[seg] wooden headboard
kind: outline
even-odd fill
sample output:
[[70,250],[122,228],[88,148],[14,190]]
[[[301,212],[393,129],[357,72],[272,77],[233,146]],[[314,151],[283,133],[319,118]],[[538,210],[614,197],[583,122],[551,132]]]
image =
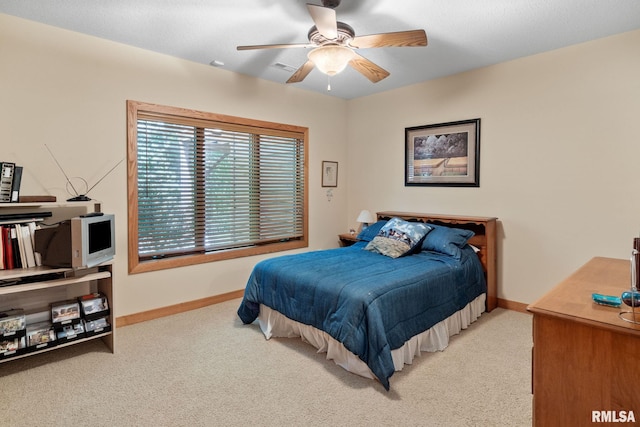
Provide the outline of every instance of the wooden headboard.
[[487,292],[486,307],[488,312],[497,307],[497,251],[496,226],[497,218],[493,217],[464,216],[437,214],[401,212],[391,211],[376,212],[378,220],[387,220],[393,217],[398,217],[407,221],[413,221],[438,224],[456,228],[460,228],[473,231],[475,234],[468,243],[480,249],[478,255],[483,266],[485,272],[487,284]]

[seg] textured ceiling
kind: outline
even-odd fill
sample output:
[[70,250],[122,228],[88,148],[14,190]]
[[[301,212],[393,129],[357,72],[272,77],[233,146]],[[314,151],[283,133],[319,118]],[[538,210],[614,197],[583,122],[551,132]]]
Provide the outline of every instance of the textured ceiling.
[[[429,45],[424,47],[360,49],[358,53],[389,71],[391,75],[375,85],[350,68],[331,79],[331,91],[327,93],[327,76],[314,69],[297,87],[347,99],[355,98],[558,48],[640,28],[640,0],[343,0],[336,10],[338,20],[351,25],[358,35],[418,29],[426,30]],[[318,0],[0,0],[0,12],[205,64],[218,60],[224,69],[285,84],[292,72],[306,61],[307,48],[236,51],[236,45],[307,43],[307,32],[313,24],[305,3],[323,4]],[[275,67],[276,63],[290,66],[291,70]]]

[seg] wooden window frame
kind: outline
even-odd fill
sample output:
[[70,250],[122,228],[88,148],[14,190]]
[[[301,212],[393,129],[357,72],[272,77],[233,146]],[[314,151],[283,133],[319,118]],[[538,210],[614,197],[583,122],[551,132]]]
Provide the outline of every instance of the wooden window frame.
[[[194,110],[127,100],[127,173],[128,215],[128,272],[132,274],[180,267],[236,258],[290,250],[308,247],[308,128],[304,127],[250,119],[205,112]],[[137,128],[138,118],[141,114],[145,116],[156,115],[160,118],[165,118],[171,116],[190,121],[197,122],[201,120],[221,122],[226,124],[252,128],[258,133],[265,130],[283,133],[301,134],[303,141],[303,167],[304,181],[302,237],[299,239],[262,244],[248,247],[215,251],[204,253],[149,260],[140,260],[138,242],[138,199]]]

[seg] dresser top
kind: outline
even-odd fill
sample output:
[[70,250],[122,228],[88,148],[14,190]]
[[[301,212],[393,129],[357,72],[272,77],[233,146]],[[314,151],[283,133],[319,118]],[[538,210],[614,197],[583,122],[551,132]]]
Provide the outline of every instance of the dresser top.
[[[574,321],[612,330],[623,333],[640,334],[640,326],[620,319],[618,314],[625,309],[630,312],[631,308],[623,304],[618,308],[599,305],[593,302],[591,294],[596,293],[620,297],[623,292],[629,290],[631,285],[630,260],[599,257],[595,257],[588,262],[537,301],[527,307],[530,312],[537,314],[570,319]],[[637,321],[640,321],[640,308],[636,308]]]

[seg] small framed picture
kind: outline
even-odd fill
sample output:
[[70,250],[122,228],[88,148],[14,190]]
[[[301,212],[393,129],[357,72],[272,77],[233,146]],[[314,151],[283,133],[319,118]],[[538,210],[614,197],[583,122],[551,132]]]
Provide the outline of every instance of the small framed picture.
[[330,161],[322,161],[322,187],[337,187],[338,177],[338,162]]

